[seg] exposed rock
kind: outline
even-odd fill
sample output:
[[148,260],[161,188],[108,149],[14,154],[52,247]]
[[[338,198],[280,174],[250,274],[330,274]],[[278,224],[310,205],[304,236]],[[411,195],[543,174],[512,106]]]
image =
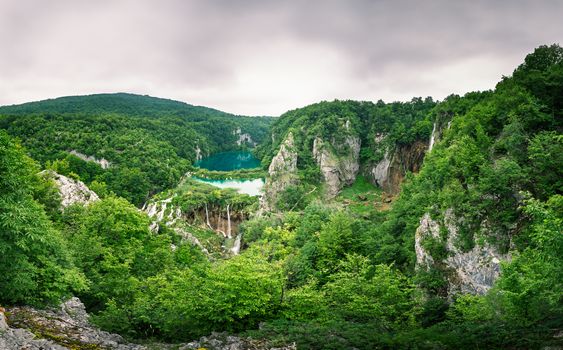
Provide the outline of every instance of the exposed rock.
[[59,190],[61,198],[61,206],[64,208],[76,203],[83,204],[87,204],[99,200],[98,195],[87,187],[84,183],[59,174],[53,171],[45,170],[41,174],[54,180]]
[[180,350],[195,350],[199,349],[218,350],[297,350],[296,344],[294,343],[290,345],[278,348],[270,347],[264,341],[238,337],[229,335],[226,333],[219,333],[215,332],[210,335],[203,337],[198,340],[184,345],[178,348]]
[[275,209],[275,205],[279,193],[283,192],[288,186],[297,183],[297,163],[298,155],[294,148],[295,147],[293,134],[290,132],[282,143],[278,152],[273,158],[270,164],[268,171],[269,176],[263,188],[264,194],[261,199],[260,205],[262,210],[269,211]]
[[426,251],[423,247],[423,242],[425,238],[431,237],[435,239],[440,239],[440,226],[437,221],[432,220],[429,213],[426,213],[422,218],[418,227],[415,233],[415,251],[416,255],[417,267],[424,267],[428,269],[434,264],[434,260],[430,253]]
[[233,135],[238,136],[238,140],[236,140],[237,145],[240,146],[246,144],[252,146],[250,147],[255,147],[257,144],[252,138],[250,134],[246,133],[243,133],[240,127],[233,131]]
[[[459,237],[459,219],[455,217],[452,210],[448,209],[445,213],[442,224],[434,220],[427,213],[423,216],[415,234],[415,249],[417,260],[417,267],[427,269],[434,267],[447,271],[448,281],[448,292],[450,296],[458,293],[485,294],[492,286],[500,274],[500,265],[501,261],[509,260],[511,256],[499,253],[497,249],[487,243],[482,244],[476,243],[472,250],[464,252],[457,248],[455,243]],[[430,237],[439,240],[444,244],[448,256],[442,261],[436,261],[423,246],[423,240]],[[447,230],[447,237],[445,241],[440,237],[441,226]]]
[[268,171],[270,177],[275,177],[289,172],[290,173],[296,171],[297,167],[297,154],[294,149],[294,139],[293,134],[294,133],[290,132],[287,137],[282,143],[278,152],[273,158],[270,164]]
[[359,163],[360,141],[359,137],[347,136],[343,143],[332,142],[328,143],[317,137],[313,143],[313,156],[320,168],[323,179],[326,184],[326,191],[327,197],[332,198],[336,196],[344,185],[350,185],[355,181],[359,168]]
[[[422,164],[426,150],[428,145],[421,141],[417,141],[409,145],[399,145],[386,148],[383,159],[374,164],[367,164],[364,171],[366,175],[374,185],[378,186],[388,193],[395,194],[399,192],[400,186],[407,172],[418,172]],[[383,142],[386,136],[382,134],[378,134],[375,138],[374,142],[384,148]]]
[[82,348],[95,349],[138,350],[145,350],[147,347],[126,342],[121,336],[102,331],[90,324],[83,304],[76,298],[72,298],[65,302],[57,309],[39,310],[28,307],[16,307],[9,309],[10,314],[9,318],[10,328],[0,335],[0,349],[47,349],[58,350]]
[[39,310],[28,307],[16,307],[9,309],[10,315],[9,319],[10,327],[4,320],[4,313],[0,311],[0,350],[60,350],[81,349],[104,350],[147,350],[151,349],[170,350],[193,350],[197,349],[218,350],[297,350],[295,344],[279,348],[270,347],[266,341],[248,338],[243,338],[223,333],[213,333],[194,342],[176,344],[154,343],[143,345],[127,342],[119,335],[102,331],[89,323],[88,316],[82,303],[78,298],[71,298],[56,309]]
[[200,248],[203,253],[207,256],[210,256],[210,253],[207,248],[205,248],[198,238],[195,237],[192,233],[185,229],[181,227],[174,227],[173,230],[178,234],[193,244]]
[[6,318],[4,313],[4,309],[0,308],[0,332],[7,330],[9,327],[6,321]]
[[103,158],[99,159],[98,159],[93,156],[89,156],[79,152],[75,150],[71,150],[69,153],[85,161],[89,161],[94,162],[98,164],[103,168],[101,169],[106,169],[110,167],[111,163],[107,160]]

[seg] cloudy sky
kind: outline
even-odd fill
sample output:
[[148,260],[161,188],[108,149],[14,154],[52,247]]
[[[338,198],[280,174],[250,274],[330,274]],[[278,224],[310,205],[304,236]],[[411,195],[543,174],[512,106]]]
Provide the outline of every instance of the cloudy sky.
[[238,0],[0,0],[0,106],[60,96],[122,91],[175,99],[239,114],[256,115],[278,115],[287,110],[322,100],[349,99],[396,101],[428,96],[441,99],[449,94],[492,88],[503,75],[508,75],[533,48],[542,44],[563,43],[563,0],[426,1],[370,0],[304,0],[300,1]]

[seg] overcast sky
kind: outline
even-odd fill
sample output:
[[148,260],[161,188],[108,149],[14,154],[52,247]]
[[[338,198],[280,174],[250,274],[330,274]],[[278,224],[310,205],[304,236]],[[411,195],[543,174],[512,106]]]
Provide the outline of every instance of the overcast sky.
[[450,94],[493,88],[502,75],[509,75],[528,53],[541,44],[563,43],[563,0],[416,1],[304,0],[300,1],[234,0],[215,1],[211,0],[0,0],[0,106],[60,96],[122,91],[175,99],[239,114],[256,115],[278,115],[288,110],[322,100],[349,99],[396,101],[428,96],[441,99]]

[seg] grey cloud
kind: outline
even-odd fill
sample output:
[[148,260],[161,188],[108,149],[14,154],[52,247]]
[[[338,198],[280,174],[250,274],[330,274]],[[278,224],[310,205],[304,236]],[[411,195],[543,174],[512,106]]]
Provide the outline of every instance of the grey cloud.
[[[502,74],[507,74],[536,46],[555,42],[563,37],[563,25],[560,20],[563,2],[546,0],[452,1],[329,0],[291,1],[247,0],[196,1],[184,0],[111,0],[97,1],[75,0],[2,0],[0,11],[0,105],[63,95],[123,90],[178,99],[243,114],[279,114],[290,108],[319,99],[344,98],[405,99],[407,93],[443,98],[447,89],[463,92],[479,88],[491,88]],[[449,68],[461,67],[458,71],[477,69],[475,77]]]

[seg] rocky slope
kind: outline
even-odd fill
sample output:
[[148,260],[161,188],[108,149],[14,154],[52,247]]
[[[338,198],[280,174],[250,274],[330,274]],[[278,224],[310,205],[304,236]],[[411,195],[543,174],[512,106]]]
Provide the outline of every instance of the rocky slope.
[[319,167],[326,186],[326,196],[329,198],[334,198],[345,185],[351,185],[355,180],[359,170],[360,165],[359,160],[359,155],[361,144],[360,138],[356,136],[348,135],[342,143],[338,143],[333,140],[332,142],[327,142],[318,137],[314,140],[312,152],[313,156]]
[[[502,261],[510,260],[510,255],[502,254],[494,247],[487,243],[476,242],[475,246],[470,251],[463,251],[457,247],[456,243],[459,237],[459,225],[460,219],[455,216],[452,210],[447,210],[442,221],[433,220],[427,212],[421,219],[415,234],[415,249],[417,260],[417,267],[428,270],[432,268],[446,272],[449,296],[459,293],[484,294],[490,289],[500,274]],[[441,247],[442,251],[435,257],[427,247]],[[426,244],[430,239],[433,244]]]
[[428,144],[421,141],[415,141],[414,143],[406,145],[386,145],[385,139],[388,135],[378,134],[375,138],[374,143],[383,149],[384,154],[383,159],[378,162],[365,164],[363,167],[363,171],[366,176],[374,185],[378,186],[389,194],[398,194],[400,186],[407,172],[418,172],[423,162],[423,160],[428,148]]
[[297,173],[297,163],[298,155],[295,149],[295,143],[293,134],[291,131],[282,143],[277,153],[273,158],[269,166],[267,179],[263,189],[263,195],[261,201],[261,209],[267,211],[275,209],[278,194],[282,192],[289,186],[298,182]]
[[41,175],[53,180],[58,188],[61,199],[61,205],[63,209],[75,203],[82,204],[87,204],[99,200],[98,195],[87,187],[83,182],[64,176],[52,171],[43,171]]

